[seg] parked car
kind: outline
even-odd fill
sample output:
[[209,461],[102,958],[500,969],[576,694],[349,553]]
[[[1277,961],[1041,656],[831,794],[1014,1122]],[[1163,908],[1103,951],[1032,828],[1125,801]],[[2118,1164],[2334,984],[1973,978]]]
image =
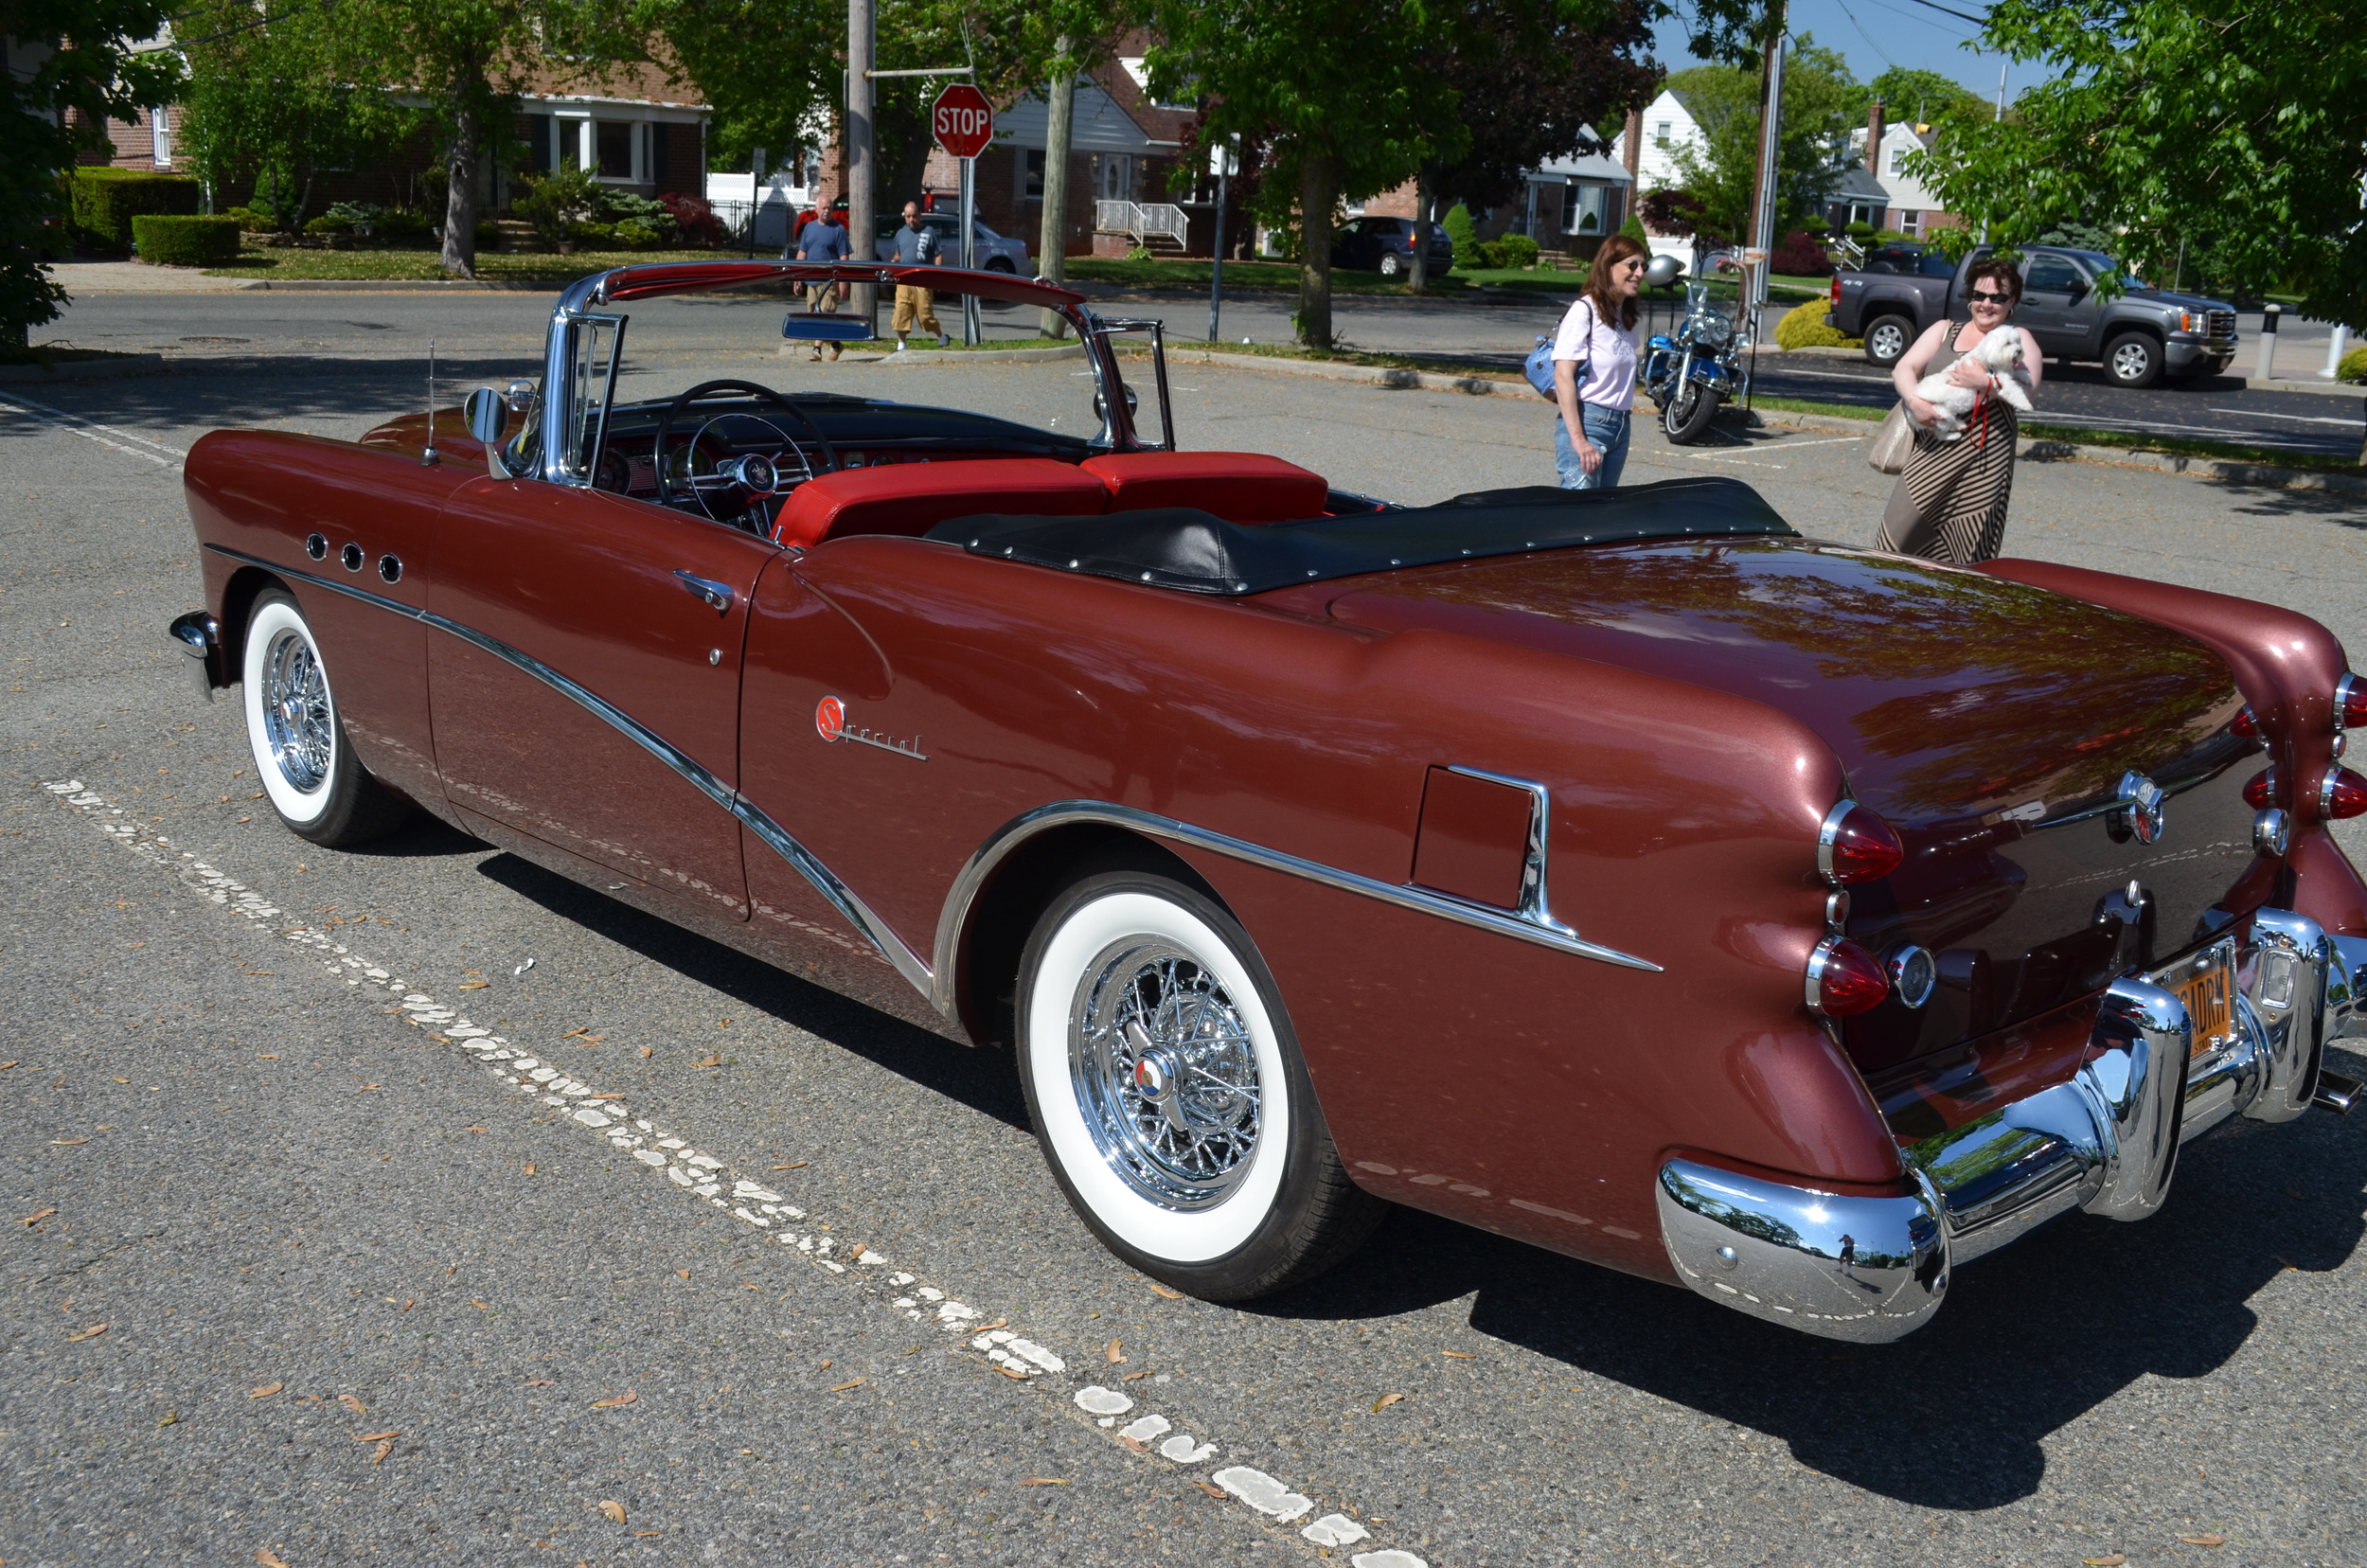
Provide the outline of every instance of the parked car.
[[[667,261],[578,279],[558,297],[539,385],[385,423],[353,444],[273,429],[208,433],[185,462],[206,605],[171,628],[205,691],[240,685],[254,764],[280,820],[315,845],[351,846],[421,811],[536,864],[965,1043],[1009,1048],[1038,1136],[1076,1214],[1131,1267],[1215,1301],[1272,1292],[1339,1262],[1395,1203],[1691,1290],[1716,1304],[1821,1336],[1889,1341],[1931,1319],[1961,1265],[2073,1208],[2133,1221],[2164,1203],[2182,1143],[2235,1116],[2277,1124],[2359,1091],[2323,1065],[2328,1040],[2367,1029],[2367,891],[2327,825],[2367,811],[2367,782],[2337,760],[2367,701],[2333,635],[2305,616],[2217,594],[2022,560],[1969,571],[1804,539],[1740,480],[1704,475],[1603,492],[1522,488],[1388,507],[1276,457],[1150,445],[1137,432],[1113,335],[1072,291],[940,268],[934,288],[1060,311],[1089,352],[1095,436],[879,398],[712,379],[665,333],[744,365],[770,342],[844,324],[789,308],[789,280],[909,278],[898,266]],[[2058,1257],[2029,1290],[2114,1311],[2126,1279],[2060,1276]],[[2240,1225],[2245,1194],[2216,1192],[2210,1208]]]
[[[2227,302],[2157,289],[2127,273],[2102,252],[2035,245],[2021,254],[2022,297],[2011,320],[2030,330],[2050,360],[2101,362],[2112,383],[2128,387],[2149,387],[2162,379],[2218,375],[2234,359],[2237,345],[2234,308]],[[1936,252],[1919,258],[1916,272],[1842,271],[1832,282],[1830,323],[1845,335],[1862,337],[1866,359],[1878,365],[1894,365],[1925,329],[1950,313],[1963,320],[1964,271],[1993,253],[1993,246],[1976,246],[1943,276],[1926,271]],[[2103,299],[2096,282],[2118,272],[2122,293]]]
[[1868,250],[1861,271],[1872,274],[1902,274],[1926,276],[1952,277],[1957,270],[1957,263],[1946,255],[1917,243],[1897,243]]
[[[1002,236],[981,221],[972,221],[974,261],[980,269],[1023,277],[1032,277],[1034,270],[1024,240]],[[957,212],[933,210],[920,213],[921,223],[937,236],[943,265],[953,266],[959,264],[959,217]],[[875,256],[879,261],[895,260],[894,235],[902,223],[900,211],[878,221]]]
[[[1379,271],[1383,276],[1396,277],[1409,271],[1413,263],[1415,222],[1410,219],[1367,216],[1350,220],[1336,232],[1332,265],[1343,268]],[[1432,224],[1427,266],[1433,276],[1450,271],[1455,258],[1453,244],[1443,224]]]

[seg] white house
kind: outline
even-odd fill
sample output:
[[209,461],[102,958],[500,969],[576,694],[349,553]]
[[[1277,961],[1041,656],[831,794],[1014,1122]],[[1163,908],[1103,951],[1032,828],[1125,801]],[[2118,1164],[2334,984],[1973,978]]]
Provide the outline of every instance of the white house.
[[[1943,223],[1951,221],[1935,195],[1904,167],[1909,154],[1936,147],[1937,134],[1929,126],[1885,121],[1882,104],[1878,99],[1871,108],[1868,126],[1851,134],[1852,153],[1883,189],[1887,207],[1880,217],[1868,217],[1878,225],[1916,240],[1927,239],[1935,220]],[[1871,156],[1866,152],[1870,141],[1875,149]]]
[[1641,138],[1634,183],[1639,193],[1680,185],[1682,178],[1677,160],[1679,151],[1689,147],[1698,152],[1707,146],[1700,126],[1682,94],[1665,88],[1641,114]]

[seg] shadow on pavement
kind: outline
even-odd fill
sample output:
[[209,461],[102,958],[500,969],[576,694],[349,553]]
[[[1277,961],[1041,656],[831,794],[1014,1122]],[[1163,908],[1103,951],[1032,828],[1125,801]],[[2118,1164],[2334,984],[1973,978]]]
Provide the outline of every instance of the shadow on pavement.
[[1025,1105],[1009,1060],[1003,1052],[968,1048],[555,875],[514,855],[500,853],[479,864],[479,873],[554,914],[738,1002],[851,1052],[930,1091],[1024,1131],[1029,1127]]
[[1956,1510],[1990,1509],[2036,1494],[2046,1472],[2046,1438],[2148,1376],[2185,1380],[2210,1374],[2241,1351],[2260,1317],[2252,1301],[2287,1268],[2314,1274],[2340,1268],[2362,1239],[2358,1195],[2367,1179],[2367,1129],[2317,1111],[2284,1128],[2239,1120],[2187,1147],[2168,1210],[2147,1223],[2121,1224],[2076,1215],[1963,1271],[1933,1323],[1895,1345],[1860,1347],[1808,1337],[1725,1310],[1688,1292],[1586,1265],[1428,1216],[1400,1210],[1339,1271],[1302,1289],[1240,1310],[1291,1317],[1362,1318],[1394,1316],[1469,1294],[1473,1328],[1587,1372],[1786,1441],[1803,1466],[1915,1506]]
[[2351,528],[2367,529],[2367,496],[2327,490],[2251,488],[2219,482],[2218,487],[2231,504],[2230,509],[2237,515],[2322,518]]

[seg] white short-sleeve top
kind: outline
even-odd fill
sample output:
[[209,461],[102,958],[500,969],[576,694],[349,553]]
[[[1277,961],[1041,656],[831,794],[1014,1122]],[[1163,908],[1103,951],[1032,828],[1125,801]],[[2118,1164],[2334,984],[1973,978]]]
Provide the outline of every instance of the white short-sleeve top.
[[1554,350],[1555,361],[1585,361],[1589,366],[1578,387],[1581,401],[1624,411],[1632,405],[1637,371],[1641,326],[1622,330],[1600,317],[1590,295],[1582,295],[1571,306],[1560,325]]

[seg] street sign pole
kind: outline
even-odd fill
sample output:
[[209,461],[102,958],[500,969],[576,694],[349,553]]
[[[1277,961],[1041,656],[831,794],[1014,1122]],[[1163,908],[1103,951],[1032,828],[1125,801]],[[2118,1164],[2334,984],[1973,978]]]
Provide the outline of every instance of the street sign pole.
[[1223,266],[1225,255],[1225,223],[1229,174],[1237,171],[1237,154],[1234,141],[1230,137],[1211,151],[1211,167],[1219,181],[1215,223],[1208,335],[1211,344],[1219,342]]
[[[966,270],[974,269],[975,184],[975,158],[966,157],[959,160],[960,175],[959,185],[960,264]],[[980,302],[974,295],[965,294],[963,298],[963,340],[966,347],[977,347],[983,336]]]

